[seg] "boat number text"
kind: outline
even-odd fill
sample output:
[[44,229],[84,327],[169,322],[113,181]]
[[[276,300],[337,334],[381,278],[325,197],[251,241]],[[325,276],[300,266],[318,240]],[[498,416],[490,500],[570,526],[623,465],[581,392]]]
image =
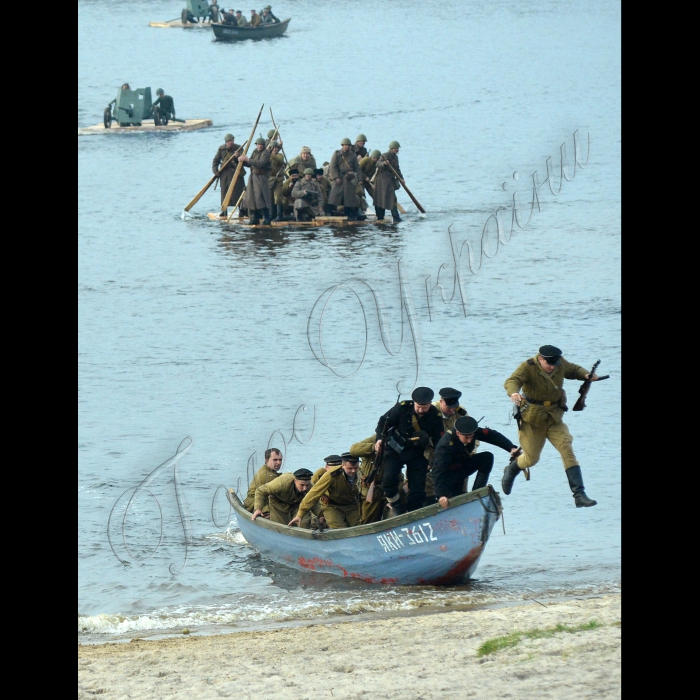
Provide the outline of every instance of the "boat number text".
[[398,550],[406,546],[405,537],[409,546],[439,540],[434,534],[432,526],[427,522],[421,525],[417,525],[410,528],[405,527],[400,528],[400,532],[392,530],[385,534],[377,536],[377,539],[382,546],[385,552],[393,550]]

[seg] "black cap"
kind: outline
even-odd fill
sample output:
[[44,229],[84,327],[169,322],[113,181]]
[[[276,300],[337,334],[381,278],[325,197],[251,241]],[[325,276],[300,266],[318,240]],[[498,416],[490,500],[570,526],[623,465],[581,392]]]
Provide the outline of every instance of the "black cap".
[[449,406],[453,406],[458,405],[462,392],[452,388],[448,387],[439,390],[439,395],[445,402]]
[[476,420],[469,416],[462,416],[456,420],[455,425],[455,429],[460,433],[466,435],[470,435],[475,433],[478,428],[478,424]]
[[434,397],[434,391],[428,387],[418,387],[412,393],[411,397],[414,402],[418,404],[426,404],[431,402]]
[[353,455],[349,452],[344,452],[341,457],[343,462],[347,462],[358,463],[360,458],[354,455]]
[[323,175],[324,173],[323,168],[318,168],[314,169],[314,175]]
[[312,479],[313,473],[309,470],[305,468],[301,468],[293,472],[293,476],[297,479],[306,481]]
[[299,170],[296,168],[291,168],[289,171],[289,175],[295,174],[299,174]]
[[558,348],[552,345],[545,345],[539,348],[539,354],[551,364],[555,365],[558,364],[560,359],[562,355],[562,351]]
[[323,459],[327,466],[339,466],[342,462],[342,457],[336,454],[332,454]]

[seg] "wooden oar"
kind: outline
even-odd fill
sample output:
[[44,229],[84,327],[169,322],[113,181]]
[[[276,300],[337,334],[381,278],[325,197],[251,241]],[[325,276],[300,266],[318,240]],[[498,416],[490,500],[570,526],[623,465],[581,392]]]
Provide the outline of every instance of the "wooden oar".
[[[243,162],[239,161],[225,198],[221,206],[221,212],[225,214],[229,205],[231,198],[241,170],[243,166]],[[248,140],[245,146],[244,155],[247,155],[249,147],[253,140],[254,134],[258,124],[264,105],[263,103]]]
[[425,211],[421,205],[413,195],[407,187],[405,183],[400,177],[389,161],[385,160],[385,162],[399,181],[402,186],[413,202],[421,213],[425,213]]
[[397,202],[397,207],[400,213],[402,214],[406,214],[406,211],[398,201]]
[[[219,175],[214,175],[207,183],[197,194],[189,204],[185,207],[184,211],[188,212],[199,200],[211,186],[215,181],[219,179]],[[226,159],[220,169],[220,173],[226,167],[240,150],[240,147],[236,152]]]
[[246,187],[244,187],[243,191],[240,196],[236,204],[233,208],[231,214],[230,213],[227,219],[226,218],[227,223],[231,221],[237,208],[239,207],[244,195],[245,195]]
[[[270,113],[272,122],[277,132],[277,135],[281,137],[279,130],[275,122],[272,112],[271,107],[270,109]],[[279,147],[283,155],[286,164],[288,167],[289,162],[284,151],[283,147]]]

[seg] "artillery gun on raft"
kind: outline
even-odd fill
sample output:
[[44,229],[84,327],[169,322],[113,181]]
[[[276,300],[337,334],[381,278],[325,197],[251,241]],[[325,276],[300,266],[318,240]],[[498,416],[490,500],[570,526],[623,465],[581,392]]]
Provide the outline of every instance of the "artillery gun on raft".
[[156,126],[167,125],[169,120],[185,123],[185,120],[178,119],[169,114],[161,113],[159,105],[153,106],[151,87],[133,89],[121,87],[118,91],[116,98],[104,110],[103,122],[105,128],[111,128],[112,122],[116,121],[120,127],[133,126],[141,126],[144,120],[152,120]]
[[201,21],[210,17],[209,3],[205,0],[186,0],[186,6],[181,13],[181,21],[183,25],[190,23],[194,23]]

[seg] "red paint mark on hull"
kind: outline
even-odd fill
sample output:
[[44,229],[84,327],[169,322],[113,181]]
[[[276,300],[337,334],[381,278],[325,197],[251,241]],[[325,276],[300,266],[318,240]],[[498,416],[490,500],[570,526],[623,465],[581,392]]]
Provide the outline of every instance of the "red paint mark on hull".
[[481,554],[484,546],[483,543],[471,549],[467,555],[456,563],[447,573],[439,577],[428,580],[419,579],[419,583],[425,585],[433,585],[442,586],[460,584],[464,579],[467,572]]
[[307,559],[303,557],[299,557],[298,562],[301,567],[314,571],[325,568],[337,568],[342,572],[343,576],[362,580],[369,583],[375,583],[390,584],[395,583],[399,580],[395,578],[384,578],[377,580],[371,577],[348,571],[341,566],[336,564],[329,560],[324,560],[318,557]]

